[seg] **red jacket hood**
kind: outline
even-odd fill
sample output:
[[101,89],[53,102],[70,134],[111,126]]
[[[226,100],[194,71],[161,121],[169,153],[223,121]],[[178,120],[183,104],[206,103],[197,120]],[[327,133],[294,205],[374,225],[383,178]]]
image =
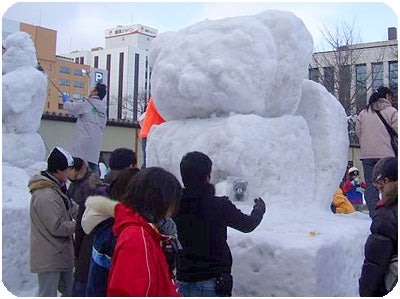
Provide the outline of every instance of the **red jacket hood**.
[[117,238],[125,228],[129,226],[134,225],[141,226],[147,231],[157,240],[161,240],[162,237],[155,225],[147,222],[140,214],[136,212],[133,208],[129,207],[122,203],[118,203],[115,207],[115,222],[113,226],[113,233]]

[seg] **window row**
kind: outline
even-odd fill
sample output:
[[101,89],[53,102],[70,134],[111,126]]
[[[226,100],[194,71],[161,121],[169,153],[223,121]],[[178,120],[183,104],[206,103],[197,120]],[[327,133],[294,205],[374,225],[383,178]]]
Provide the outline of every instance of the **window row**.
[[[58,80],[59,85],[70,86],[71,84],[70,85],[70,80],[66,79],[59,79],[59,82]],[[74,81],[74,82],[73,86],[79,88],[84,88],[84,82],[78,81]]]

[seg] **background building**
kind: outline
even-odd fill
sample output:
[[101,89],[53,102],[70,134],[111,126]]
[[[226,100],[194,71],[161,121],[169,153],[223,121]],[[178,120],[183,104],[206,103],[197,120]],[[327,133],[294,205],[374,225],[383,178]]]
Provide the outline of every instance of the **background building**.
[[107,70],[109,75],[107,85],[109,89],[109,98],[107,103],[109,107],[109,117],[117,119],[126,119],[137,121],[139,115],[145,111],[147,100],[150,94],[150,81],[151,71],[149,66],[148,57],[151,41],[158,35],[158,30],[144,25],[136,24],[135,25],[121,26],[105,30],[105,49],[100,47],[94,48],[89,51],[76,51],[63,55],[73,59],[76,63],[83,64],[87,64],[95,68],[99,68]]
[[[388,30],[388,40],[376,42],[355,44],[349,44],[352,40],[352,36],[342,36],[336,39],[329,40],[335,50],[324,52],[314,53],[312,61],[309,68],[309,79],[320,83],[340,101],[345,109],[348,116],[350,146],[348,160],[350,166],[355,166],[362,172],[362,167],[359,159],[360,151],[359,140],[355,133],[355,123],[356,117],[360,111],[366,107],[370,95],[379,87],[383,85],[388,87],[394,92],[393,105],[398,110],[398,51],[397,28],[391,26]],[[348,43],[343,45],[338,41],[345,41]]]

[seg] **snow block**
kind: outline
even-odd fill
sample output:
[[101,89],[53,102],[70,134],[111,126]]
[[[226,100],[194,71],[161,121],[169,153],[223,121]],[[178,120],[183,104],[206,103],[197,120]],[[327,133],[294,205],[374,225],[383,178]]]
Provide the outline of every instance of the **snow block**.
[[[233,296],[270,297],[358,297],[358,283],[364,258],[363,251],[365,241],[368,237],[371,221],[368,215],[358,212],[351,214],[333,214],[328,212],[299,210],[298,211],[288,210],[284,211],[270,208],[259,227],[253,232],[246,234],[241,233],[232,229],[228,229],[228,243],[232,251],[233,261],[232,273],[234,280]],[[235,204],[244,211],[251,211],[247,206]]]
[[307,124],[303,117],[288,115],[277,118],[264,118],[257,115],[235,115],[225,118],[195,119],[166,122],[151,129],[147,142],[147,166],[158,166],[169,170],[181,181],[180,168],[180,161],[187,152],[194,151],[199,151],[208,155],[213,162],[211,180],[214,184],[224,181],[229,177],[241,177],[251,180],[252,190],[248,190],[250,199],[263,195],[269,200],[279,202],[285,206],[293,208],[311,205],[314,185],[314,162],[310,136]]
[[[33,294],[23,294],[24,291],[34,289],[37,285],[37,278],[35,274],[30,273],[29,267],[30,227],[29,205],[30,201],[30,196],[28,188],[29,175],[22,169],[6,165],[3,162],[2,169],[3,178],[2,185],[2,254],[2,280],[4,285],[8,291],[17,296],[30,296]],[[26,189],[26,193],[20,191]]]
[[2,151],[3,155],[3,162],[8,162],[10,165],[22,168],[27,168],[34,164],[45,160],[46,150],[45,145],[39,133],[35,132],[36,133],[26,133],[22,134],[8,133],[3,133]]

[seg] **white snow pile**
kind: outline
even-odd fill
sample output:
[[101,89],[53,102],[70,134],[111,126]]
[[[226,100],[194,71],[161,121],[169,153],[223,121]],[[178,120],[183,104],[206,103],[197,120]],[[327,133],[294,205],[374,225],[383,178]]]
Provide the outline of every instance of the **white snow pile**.
[[46,97],[47,80],[46,76],[35,68],[37,64],[35,48],[29,35],[24,32],[17,32],[8,36],[2,43],[6,50],[3,56],[2,95],[2,225],[2,281],[7,290],[14,294],[22,296],[31,294],[30,290],[36,286],[36,277],[29,270],[29,240],[30,230],[29,209],[30,195],[27,187],[29,178],[32,174],[46,167],[45,161],[46,148],[38,131]]
[[268,207],[264,220],[254,232],[245,234],[232,230],[228,232],[233,258],[234,296],[357,296],[359,279],[363,260],[363,246],[369,233],[370,217],[359,212],[349,215],[334,215],[330,210],[330,203],[347,165],[348,140],[346,114],[339,102],[321,85],[306,79],[312,52],[312,39],[302,21],[290,12],[267,11],[258,15],[200,22],[179,31],[160,34],[155,40],[149,56],[153,67],[152,80],[152,95],[158,110],[167,122],[152,128],[147,143],[147,165],[164,167],[180,178],[179,165],[182,156],[189,151],[202,151],[213,160],[212,182],[216,184],[219,195],[232,194],[232,181],[240,179],[248,182],[245,202],[235,202],[244,212],[250,212],[255,197],[262,196]]

